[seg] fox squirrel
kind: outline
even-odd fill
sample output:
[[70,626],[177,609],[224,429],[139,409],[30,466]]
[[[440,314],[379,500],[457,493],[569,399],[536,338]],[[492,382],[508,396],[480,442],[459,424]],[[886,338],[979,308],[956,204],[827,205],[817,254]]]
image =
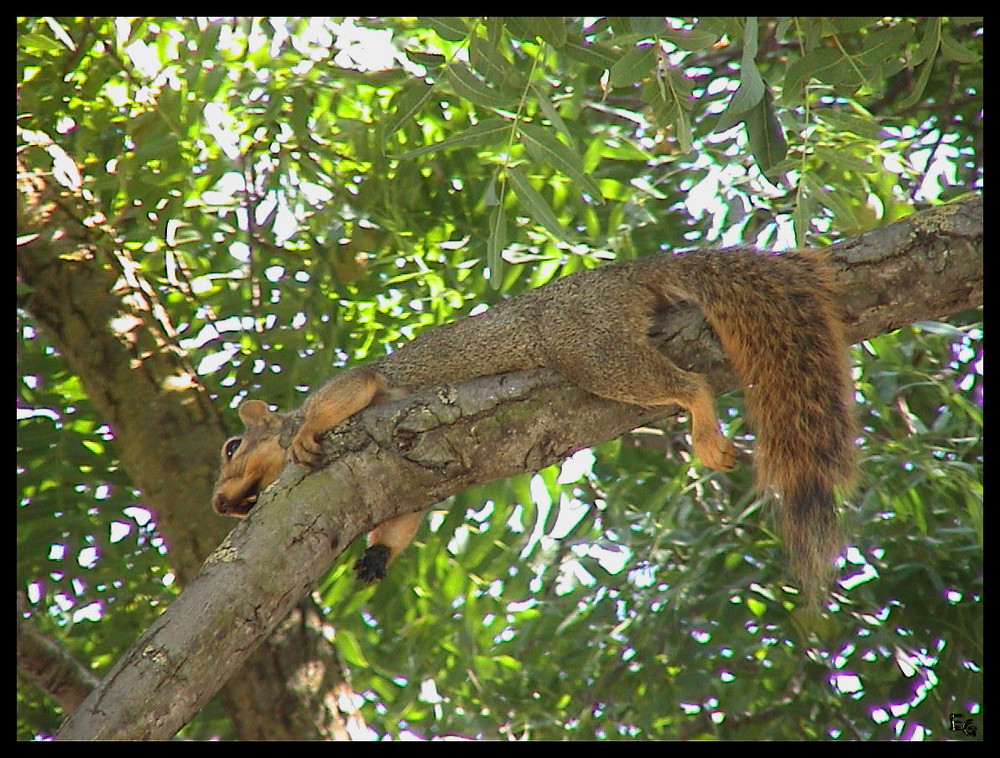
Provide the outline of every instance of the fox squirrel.
[[[825,588],[839,547],[834,491],[848,488],[853,477],[855,430],[852,411],[852,388],[833,282],[821,252],[797,251],[774,255],[743,247],[651,256],[612,264],[568,276],[499,304],[483,313],[432,329],[397,351],[337,375],[318,388],[295,414],[274,414],[262,401],[246,400],[238,410],[247,432],[226,442],[212,504],[219,514],[245,516],[261,491],[278,477],[288,458],[307,469],[319,459],[321,435],[367,406],[444,384],[521,369],[549,367],[592,394],[643,407],[677,404],[689,411],[694,452],[712,469],[729,470],[735,465],[735,448],[719,429],[712,392],[702,374],[682,370],[653,346],[649,336],[655,313],[674,302],[689,301],[702,308],[747,392],[747,411],[757,435],[756,473],[759,487],[775,489],[781,496],[779,521],[794,574],[813,597]],[[423,515],[417,512],[385,522],[369,534],[369,548],[354,567],[363,582],[383,578],[388,563],[409,543]],[[287,452],[280,443],[283,428],[293,439]]]

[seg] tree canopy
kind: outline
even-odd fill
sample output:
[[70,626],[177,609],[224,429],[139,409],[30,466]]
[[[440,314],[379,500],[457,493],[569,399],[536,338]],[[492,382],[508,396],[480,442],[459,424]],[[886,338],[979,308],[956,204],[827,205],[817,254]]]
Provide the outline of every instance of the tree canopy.
[[[981,205],[970,248],[979,252],[978,271],[941,266],[947,285],[919,286],[920,251],[951,230],[942,213],[900,242],[888,229],[982,190],[982,20],[969,18],[540,18],[172,19],[18,18],[18,737],[50,737],[142,633],[156,624],[235,524],[212,513],[209,498],[223,439],[241,428],[234,409],[250,396],[289,410],[331,372],[383,353],[423,332],[571,272],[617,258],[737,242],[767,248],[861,244],[893,253],[902,284],[894,290],[861,265],[879,256],[844,258],[845,273],[884,310],[852,348],[862,437],[860,482],[844,509],[848,539],[838,585],[821,618],[803,611],[750,464],[722,475],[692,466],[684,426],[658,421],[549,466],[464,490],[437,504],[411,547],[370,590],[354,582],[346,555],[289,603],[293,610],[180,733],[195,739],[468,737],[518,739],[967,739],[950,714],[975,723],[982,707],[982,312]],[[737,392],[720,398],[722,420],[744,451],[754,448]],[[208,671],[222,667],[209,644],[190,653]],[[176,708],[149,692],[149,713]]]

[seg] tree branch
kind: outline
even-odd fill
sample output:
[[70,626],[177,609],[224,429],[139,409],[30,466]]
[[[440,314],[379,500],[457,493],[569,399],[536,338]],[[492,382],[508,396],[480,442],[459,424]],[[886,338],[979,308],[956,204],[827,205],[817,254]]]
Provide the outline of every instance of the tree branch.
[[68,713],[78,708],[99,682],[96,676],[72,657],[60,642],[43,633],[25,613],[27,603],[22,593],[17,593],[17,668],[19,673],[28,677],[40,688],[56,701]]
[[[329,463],[312,475],[292,466],[264,494],[249,518],[232,531],[177,600],[115,665],[101,684],[61,728],[60,739],[169,738],[192,717],[356,538],[387,518],[425,508],[468,487],[544,467],[576,451],[665,416],[664,412],[625,406],[592,396],[544,369],[482,378],[364,411],[328,435]],[[975,307],[982,303],[982,198],[923,212],[834,247],[832,256],[844,283],[848,333],[852,340],[863,339],[909,322]],[[667,352],[684,365],[699,366],[697,346],[707,338],[691,308],[661,324]],[[710,378],[717,387],[730,386],[732,377],[713,369]]]
[[18,161],[17,268],[20,307],[31,312],[78,375],[100,417],[112,427],[121,461],[157,516],[158,527],[168,541],[174,567],[183,583],[192,577],[206,556],[225,534],[223,526],[208,519],[202,530],[192,531],[189,525],[198,519],[210,495],[217,454],[226,434],[220,415],[183,353],[175,345],[170,324],[154,315],[155,303],[136,278],[110,230],[95,222],[85,221],[98,215],[89,199],[51,182],[41,172],[29,171]]

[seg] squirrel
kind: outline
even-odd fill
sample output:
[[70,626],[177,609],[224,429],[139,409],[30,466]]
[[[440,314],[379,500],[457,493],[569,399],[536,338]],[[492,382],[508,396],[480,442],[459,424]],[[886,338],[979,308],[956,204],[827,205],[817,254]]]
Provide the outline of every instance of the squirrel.
[[[245,400],[238,410],[247,432],[224,442],[213,504],[218,514],[246,516],[259,493],[279,475],[288,460],[310,469],[320,457],[322,435],[365,407],[438,386],[510,371],[546,366],[594,395],[644,407],[678,404],[689,412],[694,452],[705,466],[726,471],[735,466],[735,446],[720,431],[712,393],[704,375],[683,370],[655,348],[649,335],[657,312],[680,300],[698,305],[714,331],[746,391],[746,409],[756,436],[755,468],[758,487],[779,493],[778,521],[793,573],[810,598],[824,591],[840,549],[836,497],[850,488],[855,468],[855,423],[845,338],[833,278],[823,252],[800,250],[777,254],[739,247],[646,256],[575,273],[496,305],[482,313],[431,329],[396,351],[333,377],[313,392],[295,414],[275,414],[261,400]],[[388,565],[411,540],[424,514],[415,512],[384,522],[369,535],[369,547],[355,565],[357,577],[366,583],[384,577]],[[287,450],[281,445],[282,433],[294,436]]]

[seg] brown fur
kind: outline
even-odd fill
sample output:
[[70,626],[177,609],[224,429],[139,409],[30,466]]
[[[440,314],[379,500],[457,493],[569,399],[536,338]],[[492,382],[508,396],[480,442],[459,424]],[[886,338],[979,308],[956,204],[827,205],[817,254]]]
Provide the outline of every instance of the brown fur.
[[[706,466],[727,471],[735,464],[734,446],[719,430],[713,395],[702,375],[682,370],[654,347],[649,337],[655,313],[666,303],[687,300],[698,305],[715,331],[747,391],[747,410],[757,436],[756,467],[759,486],[777,491],[782,498],[779,520],[794,570],[810,597],[816,598],[826,586],[839,545],[835,490],[849,488],[853,474],[855,430],[845,343],[831,278],[820,254],[802,251],[773,255],[743,248],[646,257],[572,275],[497,305],[482,314],[433,329],[397,351],[329,380],[307,399],[300,412],[303,420],[289,448],[292,461],[309,468],[318,459],[321,434],[374,402],[473,377],[542,366],[552,368],[580,387],[602,397],[644,406],[680,405],[690,411],[694,451]],[[255,495],[279,474],[285,455],[275,441],[284,418],[246,402],[240,409],[248,430],[241,442],[227,441],[214,503],[218,512],[245,514],[253,502],[237,502],[243,491]],[[360,569],[371,579],[410,541],[419,519],[409,514],[381,526],[371,535],[371,544],[389,546]]]

